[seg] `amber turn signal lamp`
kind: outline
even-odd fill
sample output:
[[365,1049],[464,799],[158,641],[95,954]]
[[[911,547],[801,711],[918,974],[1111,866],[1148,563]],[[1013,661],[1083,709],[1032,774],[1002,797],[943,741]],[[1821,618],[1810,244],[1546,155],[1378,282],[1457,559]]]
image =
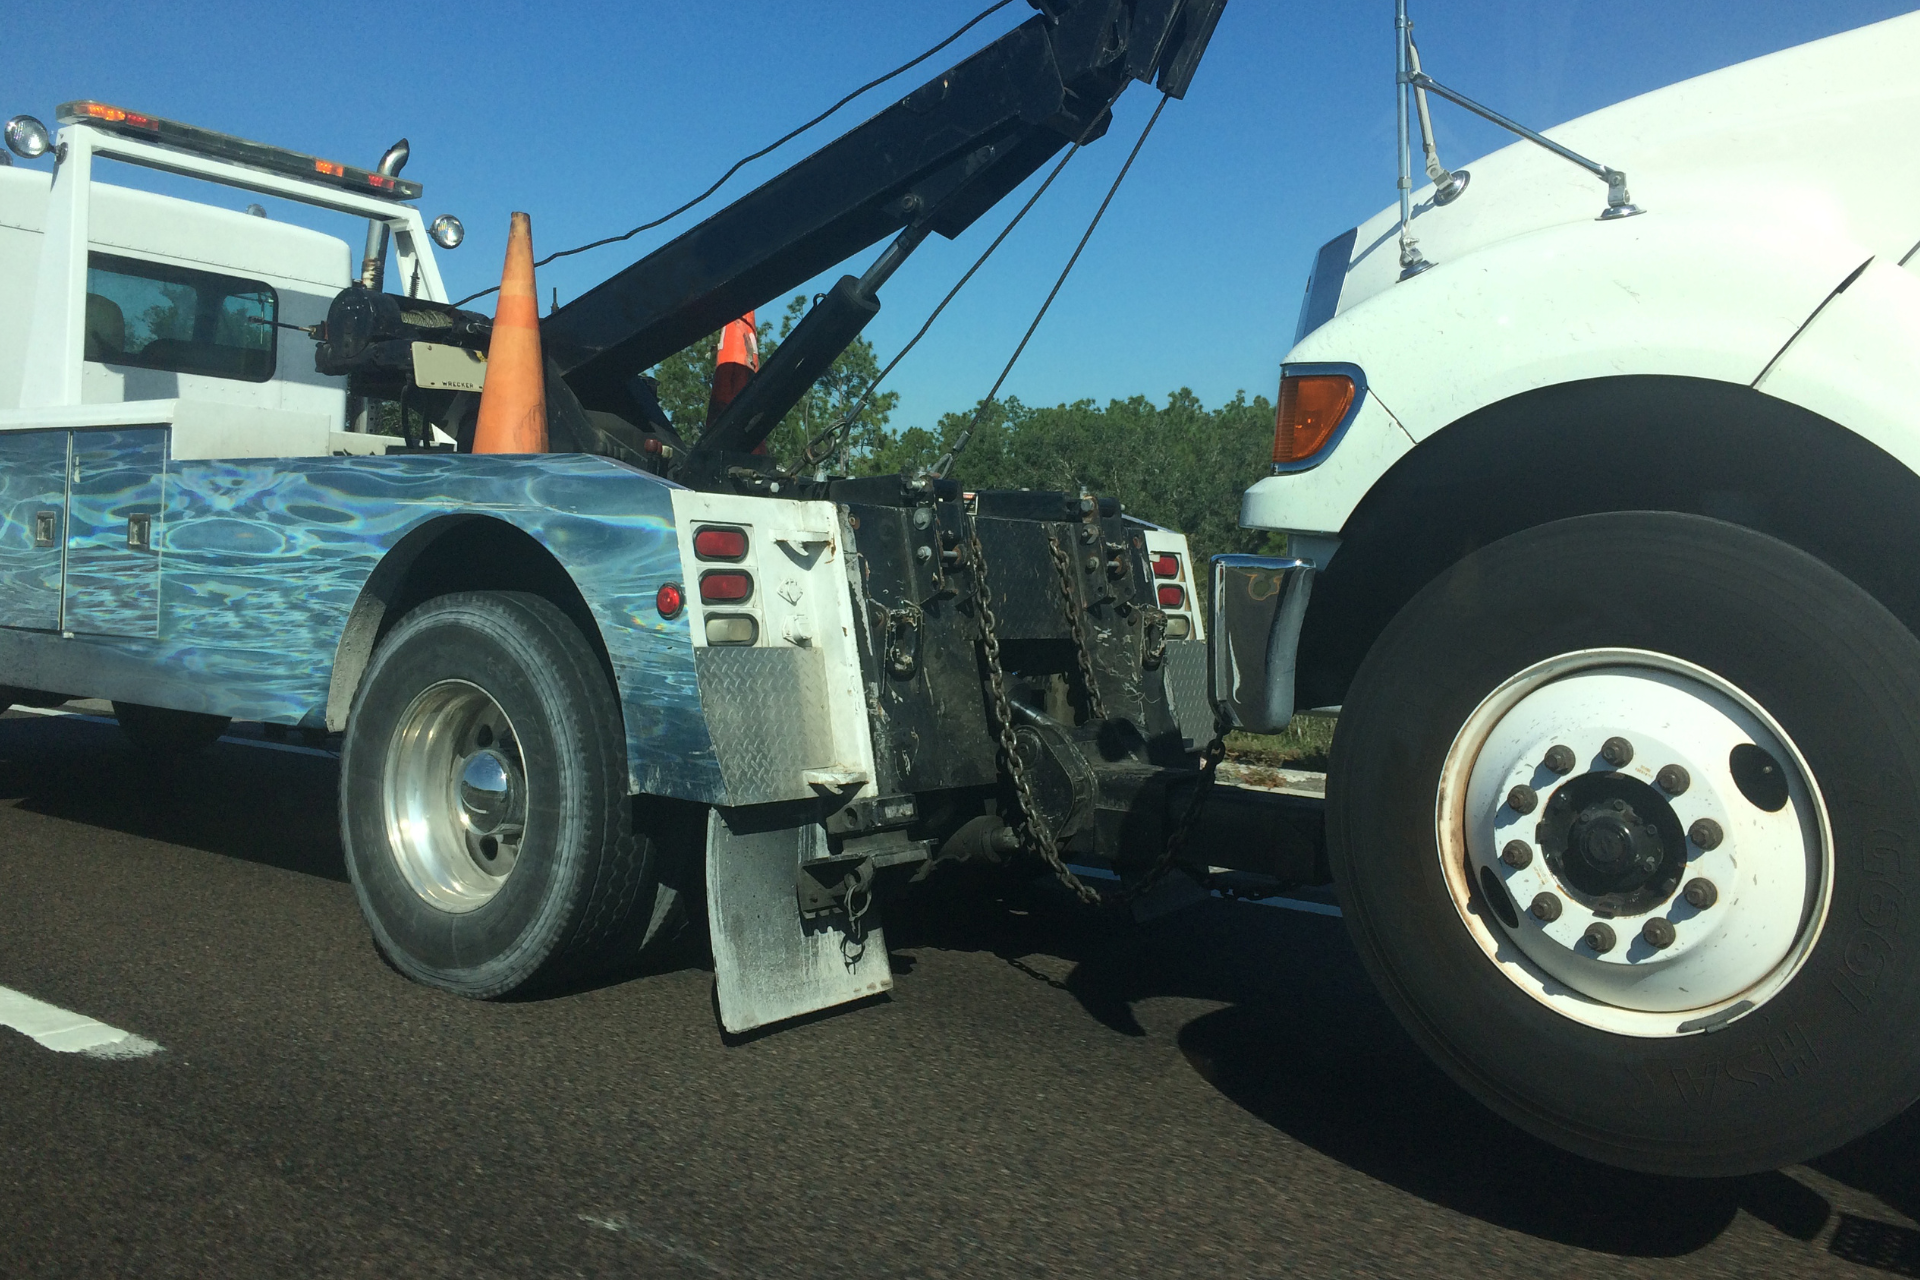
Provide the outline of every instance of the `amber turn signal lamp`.
[[1308,460],[1324,449],[1351,407],[1355,396],[1355,384],[1349,376],[1335,374],[1288,375],[1281,380],[1272,459],[1277,464],[1289,464]]

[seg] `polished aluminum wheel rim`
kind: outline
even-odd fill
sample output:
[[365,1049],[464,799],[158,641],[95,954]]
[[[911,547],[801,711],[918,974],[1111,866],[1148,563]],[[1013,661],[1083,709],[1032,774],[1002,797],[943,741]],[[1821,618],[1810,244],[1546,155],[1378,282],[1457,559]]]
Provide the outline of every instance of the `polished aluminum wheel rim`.
[[[1824,798],[1799,749],[1759,703],[1730,683],[1691,663],[1651,651],[1609,649],[1572,652],[1535,664],[1499,686],[1468,718],[1443,764],[1435,812],[1442,870],[1461,921],[1502,975],[1555,1012],[1598,1029],[1647,1038],[1711,1031],[1762,1006],[1798,972],[1821,933],[1833,884],[1832,838]],[[1738,763],[1756,753],[1774,765],[1775,795],[1756,798]],[[1614,861],[1620,892],[1593,883],[1597,858]]]
[[528,790],[517,734],[503,711],[490,695],[469,681],[449,680],[433,685],[416,696],[398,719],[388,750],[382,790],[383,815],[391,851],[404,879],[427,903],[453,914],[475,910],[493,899],[514,871],[524,831]]

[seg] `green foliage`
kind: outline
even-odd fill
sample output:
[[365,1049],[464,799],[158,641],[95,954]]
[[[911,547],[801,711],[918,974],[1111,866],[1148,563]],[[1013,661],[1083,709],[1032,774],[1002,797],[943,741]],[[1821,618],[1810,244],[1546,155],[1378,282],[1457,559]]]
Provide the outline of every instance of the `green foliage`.
[[[808,441],[842,419],[880,370],[871,342],[861,336],[849,345],[768,438],[767,451],[782,462],[796,461]],[[684,438],[695,439],[705,422],[720,334],[715,332],[651,369],[657,381],[662,405]],[[875,448],[886,438],[885,425],[898,400],[897,392],[877,392],[862,409],[852,432],[852,448],[856,456]],[[776,331],[771,319],[758,323],[760,358],[763,366],[805,313],[808,303],[803,294],[791,299]]]
[[[1030,408],[1014,398],[990,404],[951,474],[970,488],[1087,489],[1119,498],[1128,512],[1187,534],[1197,566],[1219,552],[1274,554],[1283,549],[1282,534],[1240,529],[1238,519],[1242,492],[1269,471],[1274,407],[1264,396],[1248,400],[1244,393],[1209,411],[1190,389],[1172,392],[1163,408],[1144,396],[1111,401],[1103,408],[1090,399],[1048,408]],[[872,475],[913,471],[938,459],[981,410],[945,414],[933,429],[886,430],[898,395],[882,391],[866,403],[852,432],[844,472]],[[797,461],[807,441],[841,419],[879,370],[872,343],[857,338],[768,439],[768,451],[783,463]],[[705,418],[719,336],[716,332],[653,368],[662,404],[684,437],[696,438]],[[805,313],[806,298],[794,297],[776,329],[771,320],[759,323],[761,362],[765,363]]]
[[[1217,553],[1275,554],[1281,549],[1281,534],[1239,528],[1240,495],[1270,468],[1274,410],[1267,398],[1239,395],[1218,409],[1208,410],[1190,389],[1181,388],[1161,408],[1144,396],[1112,401],[1102,408],[1090,399],[1050,408],[1029,408],[1014,398],[989,405],[950,474],[969,488],[1085,489],[1119,498],[1128,512],[1186,534],[1198,566]],[[913,470],[936,460],[981,411],[975,411],[943,415],[934,431],[915,428],[883,436],[855,459],[861,475]]]

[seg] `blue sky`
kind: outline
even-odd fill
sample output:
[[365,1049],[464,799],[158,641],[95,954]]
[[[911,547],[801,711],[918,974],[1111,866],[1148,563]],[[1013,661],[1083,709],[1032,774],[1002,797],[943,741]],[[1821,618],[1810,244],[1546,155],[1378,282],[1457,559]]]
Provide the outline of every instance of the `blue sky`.
[[[467,245],[440,258],[454,297],[497,282],[509,211],[530,211],[539,253],[627,229],[694,195],[740,156],[952,32],[988,0],[741,0],[707,5],[542,3],[218,4],[97,4],[12,23],[0,52],[0,116],[27,110],[49,121],[56,102],[85,96],[367,166],[402,134],[413,144],[408,177],[425,183],[424,213],[456,212],[470,229]],[[1214,405],[1242,390],[1271,394],[1315,247],[1393,200],[1392,0],[1231,0],[1189,98],[1170,105],[1083,258],[1006,387],[1030,404],[1166,393],[1185,385]],[[1411,0],[1424,61],[1431,74],[1525,122],[1542,127],[1694,74],[1904,12],[1913,5],[1895,0]],[[924,425],[983,396],[1058,272],[1155,101],[1150,88],[1135,86],[1120,100],[1112,133],[1081,155],[889,382],[903,397],[893,425]],[[956,242],[932,241],[893,279],[868,335],[887,360],[1018,205],[1009,200]],[[1017,0],[952,48],[736,177],[716,201],[741,193],[1031,13]],[[634,241],[565,260],[541,272],[540,288],[570,298],[693,223],[699,211]],[[1456,166],[1505,142],[1491,127],[1435,102],[1442,157]],[[274,203],[272,212],[358,239],[355,226]],[[177,192],[188,186],[113,165],[112,180]],[[200,186],[201,197],[240,208],[252,196]]]

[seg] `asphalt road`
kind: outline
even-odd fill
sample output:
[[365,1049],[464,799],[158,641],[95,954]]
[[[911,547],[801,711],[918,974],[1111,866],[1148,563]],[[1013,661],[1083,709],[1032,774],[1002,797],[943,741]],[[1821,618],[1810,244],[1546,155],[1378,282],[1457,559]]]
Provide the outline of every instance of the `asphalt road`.
[[1683,1182],[1624,1174],[1557,1153],[1484,1112],[1423,1060],[1369,989],[1336,918],[1216,899],[1142,927],[1089,922],[1040,893],[1011,904],[974,892],[893,911],[886,922],[897,978],[892,998],[736,1042],[720,1035],[697,941],[651,971],[553,999],[496,1005],[465,1002],[408,984],[377,958],[359,919],[334,836],[330,758],[223,743],[187,776],[162,780],[104,724],[15,713],[0,720],[0,985],[133,1032],[163,1046],[152,1056],[112,1061],[55,1051],[0,1029],[0,1272],[9,1275],[252,1275],[777,1277],[1210,1276],[1858,1276],[1920,1273],[1920,1117],[1911,1116],[1816,1166],[1730,1182]]

